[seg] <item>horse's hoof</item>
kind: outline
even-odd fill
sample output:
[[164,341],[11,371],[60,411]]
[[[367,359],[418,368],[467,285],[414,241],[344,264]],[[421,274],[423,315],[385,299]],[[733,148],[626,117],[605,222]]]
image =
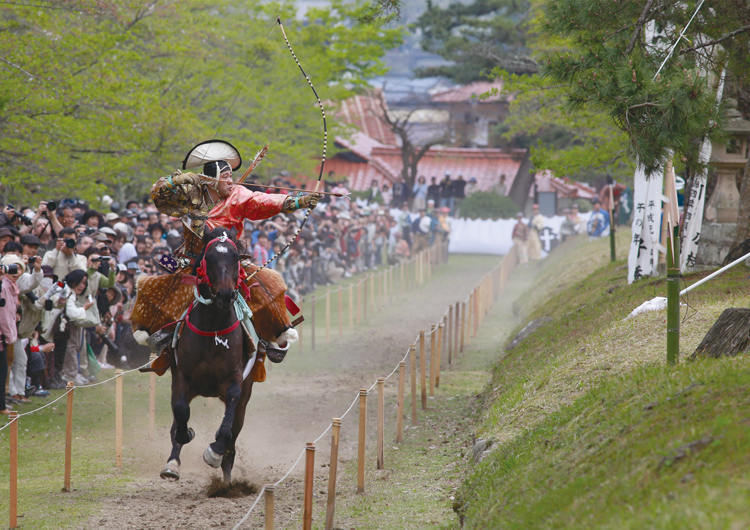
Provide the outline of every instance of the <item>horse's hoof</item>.
[[180,480],[179,463],[175,460],[170,460],[167,464],[165,468],[160,472],[160,478],[165,479]]
[[205,463],[214,468],[218,468],[221,464],[223,456],[216,453],[212,450],[210,446],[203,452],[203,459]]

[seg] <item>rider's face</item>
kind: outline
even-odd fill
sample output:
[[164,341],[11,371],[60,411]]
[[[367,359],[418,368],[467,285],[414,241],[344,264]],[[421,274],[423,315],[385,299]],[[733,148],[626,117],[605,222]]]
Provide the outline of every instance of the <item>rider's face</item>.
[[218,188],[218,192],[221,197],[226,197],[230,194],[234,186],[232,179],[232,173],[231,169],[226,169],[220,174],[219,179]]

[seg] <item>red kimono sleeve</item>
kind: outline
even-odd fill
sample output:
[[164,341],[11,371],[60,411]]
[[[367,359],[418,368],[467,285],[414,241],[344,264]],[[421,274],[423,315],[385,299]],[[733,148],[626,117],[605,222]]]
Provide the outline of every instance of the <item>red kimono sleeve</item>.
[[243,219],[260,220],[269,218],[280,213],[287,195],[255,192],[241,186],[236,186],[228,197],[216,205],[209,214],[207,223],[210,228],[223,227],[230,229],[234,226],[241,237],[244,228]]

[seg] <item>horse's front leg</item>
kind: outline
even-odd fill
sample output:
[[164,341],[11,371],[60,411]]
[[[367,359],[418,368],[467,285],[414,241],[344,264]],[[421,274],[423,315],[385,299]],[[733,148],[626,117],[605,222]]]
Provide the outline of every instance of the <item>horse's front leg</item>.
[[216,441],[210,444],[208,448],[204,451],[203,458],[206,463],[212,467],[218,468],[222,461],[222,458],[228,445],[233,439],[232,426],[234,421],[236,409],[242,394],[242,374],[238,372],[236,378],[229,383],[224,394],[225,412],[222,422],[216,434]]
[[251,395],[253,382],[249,376],[243,383],[241,395],[234,414],[234,418],[232,426],[232,437],[230,441],[227,445],[225,451],[221,464],[224,482],[228,484],[231,480],[231,475],[235,458],[235,451],[236,441],[243,427],[244,423],[246,407],[249,401]]
[[171,401],[173,413],[173,423],[170,431],[172,444],[172,450],[168,460],[167,464],[160,474],[161,478],[179,480],[180,454],[182,446],[190,442],[195,436],[193,429],[187,427],[187,423],[190,416],[189,397],[187,396],[185,383],[181,374],[173,369],[172,376],[172,396]]

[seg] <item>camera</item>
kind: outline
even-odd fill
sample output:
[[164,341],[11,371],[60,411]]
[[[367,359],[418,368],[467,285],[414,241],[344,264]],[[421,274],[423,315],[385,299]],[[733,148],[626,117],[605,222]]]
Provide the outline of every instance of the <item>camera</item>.
[[53,301],[50,299],[46,299],[44,305],[44,310],[47,311],[52,311],[53,307]]
[[47,210],[51,212],[55,211],[57,207],[57,203],[54,201],[47,201]]
[[20,220],[22,222],[27,226],[31,226],[33,224],[33,220],[29,217],[23,214],[21,214],[17,212],[16,211],[11,221],[12,222],[16,220]]
[[30,266],[34,266],[36,262],[37,258],[37,256],[32,256],[28,258],[28,263]]
[[66,238],[65,241],[65,246],[70,249],[71,249],[75,248],[76,244],[76,243],[75,239],[71,238]]
[[90,258],[92,262],[99,262],[104,261],[104,257],[103,259],[100,255],[100,257]]
[[0,272],[13,275],[18,273],[18,265],[16,264],[4,265],[0,264]]
[[39,298],[36,294],[31,291],[28,292],[24,295],[33,303],[40,299]]

